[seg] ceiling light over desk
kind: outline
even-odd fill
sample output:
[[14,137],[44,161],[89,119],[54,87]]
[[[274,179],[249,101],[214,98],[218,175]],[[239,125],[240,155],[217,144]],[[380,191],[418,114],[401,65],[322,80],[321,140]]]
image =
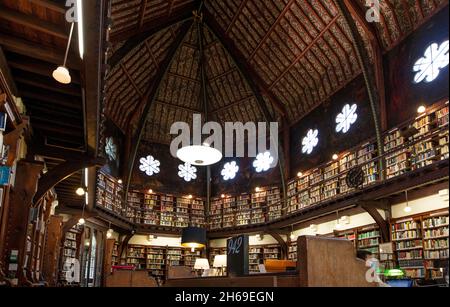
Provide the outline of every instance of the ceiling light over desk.
[[206,229],[197,227],[187,227],[182,230],[182,235],[181,246],[186,248],[190,248],[193,252],[196,249],[201,249],[205,247],[206,247],[206,241],[207,243],[206,234]]

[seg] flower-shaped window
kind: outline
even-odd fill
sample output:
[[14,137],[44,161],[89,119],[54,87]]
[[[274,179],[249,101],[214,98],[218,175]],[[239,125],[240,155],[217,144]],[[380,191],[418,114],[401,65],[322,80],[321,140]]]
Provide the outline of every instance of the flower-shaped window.
[[222,176],[225,181],[231,180],[235,178],[239,170],[239,167],[235,161],[228,163],[225,164],[223,169],[221,173]]
[[186,164],[179,165],[178,170],[179,168],[178,176],[182,178],[187,182],[191,182],[189,181],[194,180],[197,178],[197,168],[193,166],[189,163],[184,163]]
[[139,169],[143,172],[148,176],[153,176],[154,174],[158,174],[160,171],[160,161],[156,160],[153,156],[150,155],[145,158],[141,158],[140,161],[140,165]]
[[253,166],[258,173],[264,172],[269,170],[274,160],[275,159],[271,156],[270,152],[264,152],[266,153],[261,153],[257,155],[256,159],[253,163]]
[[357,106],[358,105],[354,104],[351,106],[348,104],[343,107],[342,112],[337,115],[336,120],[336,132],[340,132],[344,133],[344,134],[348,132],[353,124],[357,121],[358,116],[356,112],[357,110]]
[[316,130],[312,130],[312,129],[308,131],[307,136],[303,138],[302,145],[303,145],[302,150],[303,153],[308,154],[308,155],[312,153],[314,149],[318,144],[319,141],[318,136],[319,133],[317,129]]
[[424,56],[421,58],[414,64],[413,71],[416,72],[414,79],[414,83],[421,83],[424,79],[427,83],[431,82],[437,78],[440,72],[440,70],[444,68],[449,65],[449,41],[447,40],[439,45],[434,43],[427,47],[425,51]]

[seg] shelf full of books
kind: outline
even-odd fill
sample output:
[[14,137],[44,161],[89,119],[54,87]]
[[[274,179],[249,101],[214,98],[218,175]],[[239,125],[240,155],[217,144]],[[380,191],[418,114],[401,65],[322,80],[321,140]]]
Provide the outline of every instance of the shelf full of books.
[[287,189],[287,214],[292,214],[305,208],[352,192],[355,190],[347,186],[346,177],[349,170],[356,167],[362,168],[364,175],[363,188],[379,182],[383,172],[387,180],[405,174],[412,170],[420,169],[436,162],[449,158],[448,142],[449,138],[448,127],[449,116],[448,111],[448,101],[409,122],[404,126],[392,129],[383,135],[383,146],[384,152],[383,161],[384,169],[380,169],[380,160],[378,156],[378,149],[375,141],[366,142],[344,153],[340,154],[337,160],[331,161],[313,169],[302,171],[295,180],[288,182]]
[[114,178],[102,172],[98,172],[97,176],[96,195],[96,206],[102,208],[119,216],[123,217],[127,217],[127,208],[123,204],[123,186]]
[[258,192],[250,193],[243,193],[236,197],[232,196],[225,196],[212,198],[209,219],[209,226],[211,230],[239,226],[243,226],[253,224],[261,224],[281,218],[282,212],[281,194],[279,187],[271,187],[267,188],[260,188]]
[[199,251],[192,252],[191,250],[186,250],[179,247],[170,247],[135,245],[128,245],[127,249],[126,264],[130,266],[134,266],[136,270],[145,270],[161,284],[166,280],[168,268],[172,266],[184,266],[194,268],[195,260],[201,256]]
[[249,273],[255,273],[259,272],[259,265],[264,263],[264,261],[272,259],[277,260],[281,259],[281,249],[279,245],[274,244],[270,245],[249,246]]
[[408,277],[422,279],[433,279],[442,278],[443,270],[448,269],[449,249],[449,215],[448,211],[440,211],[398,220],[391,224],[391,234],[395,247],[399,265],[406,273]]
[[202,198],[196,198],[189,196],[177,196],[159,193],[136,191],[128,191],[126,204],[124,204],[123,187],[116,179],[102,172],[99,172],[97,178],[96,206],[114,214],[120,217],[125,218],[132,223],[140,225],[164,226],[178,228],[182,228],[190,226],[196,226],[203,227],[206,225],[205,214],[205,200]]
[[59,278],[60,282],[64,283],[68,283],[68,273],[70,274],[71,267],[78,261],[80,260],[80,250],[81,230],[76,226],[75,226],[65,234],[61,258],[61,266]]

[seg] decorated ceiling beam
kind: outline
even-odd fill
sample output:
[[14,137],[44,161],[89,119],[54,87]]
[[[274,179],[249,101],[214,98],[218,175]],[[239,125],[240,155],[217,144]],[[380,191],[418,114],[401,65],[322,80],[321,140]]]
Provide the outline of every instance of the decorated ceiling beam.
[[344,0],[345,5],[353,17],[358,21],[369,40],[370,46],[372,50],[373,57],[373,61],[376,85],[378,90],[380,106],[380,114],[381,128],[384,132],[388,127],[386,109],[386,93],[384,73],[383,62],[383,53],[381,40],[374,24],[367,21],[365,14],[361,7],[356,0]]
[[[53,48],[44,46],[33,42],[16,37],[11,36],[6,34],[0,33],[0,45],[6,50],[23,55],[29,57],[42,60],[56,65],[62,65],[64,58],[64,50],[57,50]],[[69,69],[80,70],[81,65],[80,60],[78,54],[70,53],[67,61],[66,65]]]
[[252,67],[248,64],[243,55],[238,49],[233,41],[228,36],[208,10],[203,10],[205,24],[217,38],[227,51],[246,80],[248,80],[251,87],[254,86],[254,89],[263,94],[267,97],[278,112],[283,116],[287,116],[287,112],[284,104],[278,100],[268,88],[268,86],[257,74]]
[[105,13],[106,9],[105,0],[99,0],[95,1],[84,1],[83,10],[84,21],[85,27],[84,31],[85,41],[85,51],[83,63],[83,69],[85,82],[84,83],[84,101],[86,133],[87,148],[89,156],[98,156],[98,141],[99,103],[102,95],[103,65],[103,58],[104,54],[103,43],[105,40],[106,31],[105,26]]
[[[273,105],[279,112],[282,116],[283,122],[280,124],[284,125],[287,121],[286,117],[287,113],[283,104],[277,100],[270,92],[266,90],[266,85],[262,85],[263,81],[254,73],[249,65],[243,60],[244,56],[239,52],[234,43],[234,42],[229,39],[214,18],[205,9],[204,13],[205,23],[207,27],[216,37],[230,56],[235,65],[249,86],[256,100],[266,122],[275,122],[276,120],[269,110],[265,100],[261,94],[262,92],[268,96]],[[285,208],[287,205],[287,191],[286,180],[288,173],[285,164],[285,155],[283,147],[280,145],[278,149],[278,165],[280,170],[280,174],[285,204]]]
[[146,25],[139,29],[139,31],[134,33],[130,37],[130,30],[126,31],[122,34],[116,34],[112,35],[110,39],[112,43],[119,42],[127,39],[124,45],[116,51],[114,53],[108,61],[108,64],[112,67],[116,66],[120,62],[122,58],[137,46],[144,42],[152,36],[159,32],[177,24],[182,23],[192,18],[192,14],[191,10],[186,10],[186,11],[168,18],[166,17],[156,20],[150,24]]
[[[346,6],[343,1],[337,1],[336,3],[339,11],[344,18],[349,28],[352,40],[355,47],[356,57],[363,74],[368,95],[375,132],[378,151],[377,152],[379,156],[382,156],[384,152],[384,143],[382,140],[380,122],[379,116],[380,112],[380,97],[376,85],[374,69],[368,57],[363,55],[366,53],[365,44],[359,32],[355,21],[352,16],[352,14]],[[379,159],[379,169],[384,171],[383,159]],[[384,179],[384,172],[381,172],[381,178]]]
[[158,71],[149,86],[144,96],[138,106],[144,105],[143,111],[137,126],[136,131],[131,140],[132,147],[130,155],[128,158],[128,163],[126,177],[126,187],[124,196],[126,197],[129,189],[133,168],[136,158],[139,146],[141,142],[150,110],[156,99],[163,80],[167,73],[171,65],[180,46],[191,27],[193,23],[192,18],[183,24],[175,40],[172,44],[165,58],[159,67]]
[[10,9],[4,6],[0,6],[0,18],[14,23],[22,25],[37,31],[64,39],[68,39],[68,32],[62,28],[54,24],[48,22],[32,15],[22,13],[18,11]]
[[66,8],[65,7],[61,2],[59,3],[56,2],[51,0],[28,0],[33,3],[34,3],[39,6],[55,11],[55,12],[64,13],[66,12]]

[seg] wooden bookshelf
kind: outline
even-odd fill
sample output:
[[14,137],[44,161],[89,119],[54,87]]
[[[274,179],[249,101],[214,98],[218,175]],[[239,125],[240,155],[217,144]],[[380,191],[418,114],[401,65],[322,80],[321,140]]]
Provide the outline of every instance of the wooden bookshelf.
[[250,246],[249,249],[249,271],[250,273],[255,272],[259,272],[259,268],[258,266],[260,263],[261,265],[264,258],[264,247],[262,246]]
[[249,247],[249,272],[254,273],[259,272],[259,264],[263,264],[264,260],[275,259],[281,259],[281,250],[280,246],[275,244],[269,245],[257,245]]
[[395,221],[391,224],[391,234],[395,245],[398,262],[401,268],[405,270],[408,276],[412,278],[424,279],[436,279],[443,278],[443,272],[448,269],[449,249],[449,214],[448,210],[441,210],[424,214],[418,215]]
[[145,269],[149,271],[149,274],[157,280],[159,284],[163,283],[166,279],[166,273],[167,269],[166,265],[168,250],[166,247],[147,246],[144,250],[146,254],[145,259]]
[[[402,137],[399,129],[393,129],[385,138],[385,146],[384,150],[389,153],[386,157],[386,178],[388,179],[399,176],[411,170],[410,165],[410,151],[404,147],[405,141],[404,137]],[[400,147],[400,150],[394,150]]]
[[288,260],[294,261],[298,261],[297,245],[297,241],[290,241],[288,245]]
[[349,230],[336,231],[334,236],[337,238],[344,239],[351,241],[355,246],[356,248],[357,240],[357,234],[356,229],[347,229]]
[[366,143],[361,146],[357,153],[358,161],[358,165],[361,166],[365,174],[363,186],[367,186],[372,184],[378,181],[379,177],[379,172],[377,162],[373,160],[376,158],[377,153],[377,149],[375,144],[371,143]]
[[167,194],[136,191],[136,190],[128,192],[127,197],[127,203],[123,205],[122,192],[123,187],[114,178],[99,171],[97,182],[97,194],[96,205],[101,208],[127,219],[134,224],[183,228],[190,226],[196,226],[205,227],[206,221],[204,203],[204,199],[200,198],[192,198]]
[[201,252],[198,250],[197,250],[193,252],[191,250],[185,249],[183,251],[182,258],[184,266],[190,267],[193,268],[195,264],[196,259],[201,257]]
[[375,225],[365,227],[357,229],[357,243],[356,245],[358,250],[366,250],[370,252],[375,256],[378,257],[379,251],[379,246],[381,239],[380,230],[379,232],[379,227]]
[[122,200],[123,196],[123,186],[114,178],[102,172],[98,172],[97,178],[96,193],[96,206],[102,208],[119,216],[126,217],[130,219],[130,220],[134,218],[134,212],[133,208],[127,211],[127,209]]
[[212,267],[214,262],[215,256],[218,255],[226,255],[227,253],[227,248],[223,247],[225,248],[210,248],[209,253],[209,258],[210,266]]
[[132,266],[139,270],[143,270],[147,268],[146,257],[146,247],[144,246],[132,245],[133,246],[128,246],[127,253],[127,265]]
[[64,238],[62,252],[60,256],[60,260],[59,283],[67,284],[68,282],[66,277],[66,273],[68,272],[70,267],[69,264],[80,260],[81,249],[80,248],[81,244],[81,240],[82,230],[77,226],[75,226],[67,232]]
[[395,222],[391,225],[391,236],[392,240],[395,244],[395,250],[398,262],[401,268],[405,270],[407,276],[411,278],[425,278],[425,269],[423,261],[423,247],[421,223],[420,218],[405,218],[407,219],[402,219]]

